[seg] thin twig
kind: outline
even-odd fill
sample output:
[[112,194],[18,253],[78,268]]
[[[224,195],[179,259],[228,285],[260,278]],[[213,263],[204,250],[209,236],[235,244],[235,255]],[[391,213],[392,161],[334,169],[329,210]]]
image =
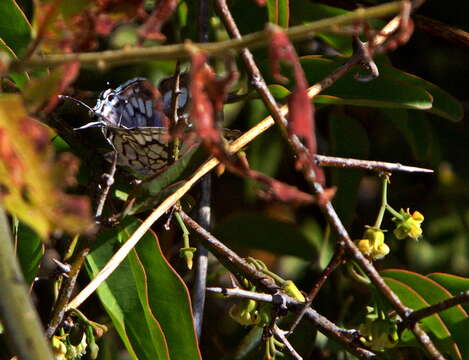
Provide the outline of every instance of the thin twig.
[[[112,50],[97,52],[62,54],[35,56],[28,60],[16,60],[11,63],[11,71],[18,71],[32,68],[56,66],[75,60],[79,60],[82,67],[92,67],[100,69],[108,67],[151,60],[172,59],[185,59],[190,57],[190,49],[184,44],[177,44],[173,45],[157,46],[143,48],[134,48],[119,50]],[[321,32],[333,31],[339,26],[355,23],[360,20],[383,17],[398,12],[401,7],[401,2],[395,1],[365,9],[358,9],[352,12],[334,17],[323,19],[307,25],[301,25],[289,28],[285,31],[291,40],[299,40],[310,36],[314,32],[323,31]],[[267,30],[246,35],[240,40],[236,39],[204,44],[195,44],[198,48],[213,56],[225,55],[230,52],[244,48],[264,46],[269,36]]]
[[[194,325],[198,339],[201,336],[206,293],[206,286],[208,267],[208,251],[202,244],[198,244],[197,249],[195,263],[195,270],[194,281],[192,291],[194,321]],[[200,188],[201,194],[199,205],[199,223],[205,230],[210,230],[211,222],[211,174],[207,173],[202,179]],[[198,38],[201,43],[207,43],[209,40],[209,0],[198,0]]]
[[106,201],[110,190],[114,182],[114,178],[117,166],[117,159],[118,155],[117,151],[113,151],[113,156],[109,173],[105,174],[102,176],[105,180],[105,184],[97,203],[97,208],[95,214],[95,219],[99,219],[101,217],[104,207]]
[[424,318],[432,315],[436,313],[439,313],[447,309],[469,301],[469,289],[451,298],[445,300],[433,305],[411,312],[413,313],[404,321],[407,323],[415,323]]
[[285,334],[286,332],[281,329],[275,324],[274,323],[273,333],[285,346],[286,348],[290,353],[294,359],[299,360],[303,360],[303,359],[297,352],[293,347],[286,337]]
[[247,262],[217,239],[200,225],[191,218],[185,212],[181,211],[180,214],[183,220],[186,224],[188,226],[200,236],[200,239],[204,246],[234,275],[240,280],[247,278],[256,285],[272,293],[276,293],[279,289],[274,280],[257,269],[252,265]]
[[[369,260],[365,258],[352,241],[334,209],[330,201],[322,201],[319,206],[327,220],[339,235],[339,246],[344,247],[364,269],[373,283],[384,295],[403,319],[408,315],[410,310],[403,305],[398,297],[386,284]],[[284,106],[279,109],[273,97],[267,87],[263,79],[250,51],[246,48],[241,51],[241,55],[251,78],[252,83],[272,115],[282,134],[287,140],[291,148],[298,157],[308,152],[296,136],[291,136],[287,130],[287,122],[285,118],[287,111]],[[366,51],[359,51],[345,63],[328,76],[308,89],[308,97],[311,99],[333,84],[356,64],[360,64]],[[392,34],[399,30],[401,22],[401,15],[392,19],[371,41],[371,47],[379,50]],[[226,4],[226,0],[216,0],[222,20],[231,36],[238,39],[241,35]],[[418,340],[431,356],[434,359],[442,360],[444,358],[432,342],[429,337],[416,323],[412,330]],[[324,193],[322,185],[316,181],[316,177],[312,166],[303,166],[301,170],[305,179],[310,185],[315,193],[320,195]],[[361,43],[361,47],[370,45]]]
[[414,173],[432,173],[435,171],[431,169],[409,166],[403,165],[399,163],[384,162],[380,161],[364,160],[349,158],[334,157],[315,154],[316,163],[320,166],[328,167],[349,168],[358,168],[381,172],[385,171],[390,172],[396,171]]
[[[341,328],[336,325],[323,316],[318,313],[312,308],[308,308],[306,312],[306,318],[313,323],[316,328],[325,335],[330,338],[346,347],[350,352],[362,359],[371,359],[376,358],[376,354],[360,346],[356,341],[359,333],[355,330],[349,330]],[[275,304],[277,304],[276,295],[253,292],[237,288],[228,289],[230,288],[211,287],[206,290],[213,293],[222,294],[227,297],[248,299]],[[296,300],[285,294],[281,294],[282,302],[289,310],[294,311],[302,307],[303,303]]]
[[67,306],[70,299],[76,283],[78,276],[86,257],[89,252],[89,248],[84,248],[77,254],[73,263],[70,271],[67,276],[63,280],[58,299],[56,301],[52,312],[52,316],[46,331],[46,335],[49,339],[53,336],[58,327],[59,327],[68,308]]
[[342,247],[339,247],[335,252],[332,258],[326,268],[322,272],[318,280],[314,285],[310,291],[308,295],[307,300],[304,304],[302,309],[297,313],[297,315],[293,321],[288,333],[291,334],[299,323],[303,317],[306,311],[311,305],[320,290],[332,272],[341,264],[343,260],[343,256],[344,252]]

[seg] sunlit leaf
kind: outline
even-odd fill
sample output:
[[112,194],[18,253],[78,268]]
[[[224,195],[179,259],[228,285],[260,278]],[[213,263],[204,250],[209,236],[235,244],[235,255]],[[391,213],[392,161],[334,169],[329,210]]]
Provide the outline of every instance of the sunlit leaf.
[[0,25],[0,39],[17,55],[22,55],[25,51],[31,39],[31,27],[24,13],[14,0],[2,0],[0,3],[0,14],[1,18]]
[[[173,360],[196,359],[201,359],[192,322],[192,315],[188,291],[180,278],[167,262],[159,247],[156,235],[151,232],[147,232],[129,256],[97,290],[99,297],[129,352],[136,359],[169,359]],[[95,248],[87,258],[90,274],[95,275],[103,267],[115,252],[115,248],[125,242],[139,224],[136,219],[128,218],[118,227],[100,234]]]
[[77,169],[77,162],[71,157],[62,157],[60,162],[54,161],[53,147],[50,142],[51,134],[47,128],[34,119],[28,116],[21,98],[17,95],[5,95],[0,98],[0,180],[3,187],[2,200],[9,212],[15,215],[22,221],[33,228],[41,237],[45,238],[51,230],[58,228],[74,233],[82,232],[90,227],[90,205],[88,199],[80,196],[67,195],[61,190],[65,186],[72,183],[74,178],[74,173]]
[[[423,275],[409,271],[403,270],[385,270],[380,273],[387,278],[392,278],[406,284],[419,294],[428,304],[432,305],[447,299],[451,297],[451,293],[438,283]],[[467,342],[467,335],[469,328],[468,316],[461,306],[455,306],[438,313],[439,317],[442,319],[449,331],[453,340],[457,346],[455,349],[456,352],[460,352],[461,358],[466,358],[468,349],[466,344]]]
[[[440,273],[431,273],[426,276],[437,282],[446,288],[453,296],[457,295],[462,292],[469,290],[469,278],[456,275],[452,274]],[[469,314],[469,303],[465,303],[461,304]]]
[[[442,320],[438,315],[429,316],[421,320],[424,330],[428,331],[433,335],[440,350],[446,353],[451,353],[455,359],[461,359],[458,355],[458,350],[452,339],[449,331]],[[404,305],[412,309],[420,309],[429,306],[422,296],[411,287],[393,278],[383,277],[387,285],[397,294]],[[407,329],[402,333],[401,338],[403,345],[408,345],[419,346],[412,332]]]

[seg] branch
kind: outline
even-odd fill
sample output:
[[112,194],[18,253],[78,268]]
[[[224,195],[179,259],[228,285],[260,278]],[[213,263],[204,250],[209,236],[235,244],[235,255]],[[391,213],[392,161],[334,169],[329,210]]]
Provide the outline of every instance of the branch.
[[343,259],[344,252],[342,247],[339,247],[335,252],[332,258],[329,263],[326,267],[322,272],[318,280],[314,285],[310,291],[308,295],[307,300],[304,304],[302,308],[298,313],[296,317],[293,321],[288,333],[291,334],[299,323],[306,312],[306,311],[311,305],[320,290],[332,272],[342,263]]
[[15,355],[22,359],[52,360],[54,358],[43,331],[42,325],[32,303],[13,247],[9,224],[3,208],[0,208],[0,283],[2,287],[2,294],[0,297],[0,318],[2,323],[5,327],[7,339]]
[[66,312],[68,309],[68,303],[71,297],[73,291],[80,271],[82,267],[86,257],[89,252],[89,248],[85,248],[79,251],[74,261],[70,271],[64,279],[60,290],[59,296],[54,305],[52,316],[46,331],[46,335],[49,339],[52,337],[57,329],[60,325]]
[[[190,57],[190,47],[185,44],[176,44],[174,45],[156,46],[144,48],[136,48],[95,52],[35,56],[28,60],[18,60],[12,61],[10,70],[17,72],[31,68],[57,66],[75,60],[79,60],[81,67],[104,69],[108,67],[141,62],[151,60],[174,59],[185,59]],[[310,36],[314,32],[334,31],[338,26],[355,23],[361,20],[382,17],[399,12],[402,2],[395,1],[365,9],[358,9],[352,12],[334,17],[323,19],[307,25],[301,25],[289,28],[286,32],[291,40],[298,40]],[[260,31],[246,35],[239,39],[210,43],[200,43],[194,44],[200,49],[212,56],[222,55],[245,48],[263,47],[269,38],[269,33],[265,31]]]
[[405,323],[415,323],[424,318],[432,315],[436,313],[439,313],[449,308],[469,301],[469,289],[451,298],[445,300],[433,305],[414,311],[409,315],[407,319],[405,319]]
[[[208,265],[208,252],[202,244],[197,244],[196,263],[192,293],[194,320],[194,324],[199,340],[202,330],[203,315],[205,306],[205,291],[207,279]],[[202,179],[200,188],[201,196],[198,208],[199,216],[199,220],[204,229],[209,230],[211,223],[211,174],[207,173]],[[198,0],[198,37],[200,42],[205,43],[209,42],[209,0]]]
[[[369,260],[365,258],[352,241],[334,209],[330,201],[319,202],[320,208],[327,220],[339,235],[338,245],[344,248],[365,271],[373,283],[388,300],[402,318],[406,317],[410,310],[403,305],[398,297],[386,284]],[[279,108],[264,81],[249,49],[243,49],[241,55],[250,76],[253,85],[259,93],[261,97],[283,135],[298,158],[304,154],[309,154],[305,148],[296,136],[290,136],[287,129],[287,121],[285,117],[287,111],[286,107]],[[390,36],[400,29],[401,15],[394,17],[369,43],[359,43],[360,48],[347,62],[321,81],[308,89],[308,96],[311,100],[322,91],[332,85],[355,65],[365,61],[370,62],[367,50],[369,46],[374,49],[381,49]],[[444,359],[429,337],[416,323],[412,330],[420,343],[434,359],[440,360]],[[237,38],[241,36],[226,4],[226,0],[216,0],[224,24],[231,36]],[[302,166],[301,171],[314,192],[320,195],[324,193],[322,185],[316,181],[316,176],[312,166]]]
[[[352,353],[362,359],[371,359],[376,358],[376,355],[372,352],[360,346],[355,341],[358,333],[354,330],[349,330],[341,328],[324,317],[311,308],[306,309],[306,316],[314,325],[318,330],[328,337],[336,341],[347,348]],[[275,295],[253,292],[237,288],[230,289],[217,287],[211,287],[206,290],[213,293],[222,294],[227,297],[250,299],[257,301],[269,303],[276,305],[278,302]],[[289,310],[295,311],[302,307],[303,303],[296,300],[282,293],[280,296],[283,303]]]
[[348,158],[334,157],[315,154],[315,158],[316,162],[319,166],[334,167],[345,168],[358,168],[380,172],[390,172],[397,171],[413,173],[432,173],[435,171],[431,169],[409,166],[402,165],[399,163],[394,163],[378,161],[363,160]]

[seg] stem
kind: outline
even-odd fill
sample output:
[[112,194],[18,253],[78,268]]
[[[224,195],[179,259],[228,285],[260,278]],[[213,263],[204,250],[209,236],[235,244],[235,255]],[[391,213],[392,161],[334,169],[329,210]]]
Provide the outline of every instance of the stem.
[[388,210],[394,217],[398,218],[402,218],[402,216],[399,212],[394,209],[388,204],[386,204],[386,210]]
[[381,226],[386,208],[387,204],[387,186],[389,177],[385,175],[382,180],[382,193],[381,204],[377,218],[375,222],[374,228],[379,229],[381,228]]
[[[203,317],[205,305],[207,275],[208,269],[208,250],[201,244],[197,245],[196,264],[194,282],[192,292],[194,319],[194,324],[197,336],[200,340],[202,329]],[[198,211],[200,224],[204,229],[209,230],[211,225],[211,174],[207,173],[202,179],[200,188],[201,194]],[[207,43],[209,40],[209,10],[210,0],[198,0],[198,38],[201,43]]]
[[11,346],[12,351],[20,358],[24,360],[51,360],[54,358],[49,345],[44,335],[42,325],[30,298],[28,292],[28,288],[25,282],[13,247],[9,224],[3,208],[0,208],[0,283],[2,287],[2,294],[0,297],[0,319],[5,328],[6,338]]
[[[186,44],[178,44],[141,48],[135,48],[83,53],[62,54],[35,56],[28,60],[20,60],[12,61],[10,71],[17,71],[40,67],[58,66],[73,60],[79,60],[82,67],[91,67],[101,69],[113,66],[135,63],[151,60],[174,59],[186,59],[190,57],[190,50]],[[401,1],[396,1],[364,9],[361,8],[346,14],[320,20],[310,24],[297,26],[287,29],[286,33],[291,40],[298,40],[311,36],[313,32],[333,32],[338,26],[356,23],[361,20],[382,17],[399,12],[401,8]],[[231,52],[246,48],[260,47],[265,45],[270,35],[265,31],[261,31],[241,37],[243,38],[211,43],[201,43],[195,44],[198,48],[213,56],[221,56]]]

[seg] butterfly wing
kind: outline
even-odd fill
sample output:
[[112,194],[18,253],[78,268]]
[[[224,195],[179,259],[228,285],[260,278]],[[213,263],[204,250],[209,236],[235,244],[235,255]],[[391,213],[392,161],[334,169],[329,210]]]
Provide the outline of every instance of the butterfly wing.
[[170,154],[169,143],[168,144],[169,136],[167,130],[163,128],[148,127],[129,129],[114,127],[107,127],[108,138],[118,154],[118,164],[124,166],[131,168],[135,172],[144,175],[157,172],[167,165]]
[[126,82],[114,90],[110,89],[103,92],[98,99],[97,103],[93,110],[98,119],[104,122],[106,126],[121,127],[130,129],[140,127],[165,127],[165,116],[163,112],[163,106],[159,92],[149,81],[143,78],[136,78]]

